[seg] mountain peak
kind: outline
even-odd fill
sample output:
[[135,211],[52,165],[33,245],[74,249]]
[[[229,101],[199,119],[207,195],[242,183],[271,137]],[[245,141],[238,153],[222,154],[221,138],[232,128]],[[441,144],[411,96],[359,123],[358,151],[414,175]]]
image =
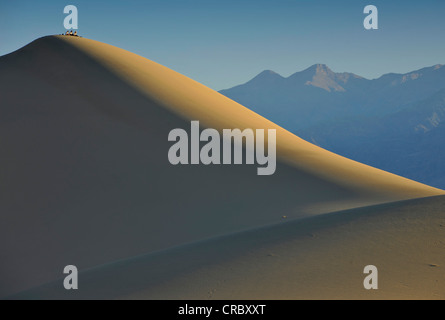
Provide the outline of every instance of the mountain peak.
[[271,70],[265,70],[263,71],[257,75],[254,79],[261,78],[283,78],[282,76],[275,72]]
[[337,74],[332,71],[326,64],[315,64],[300,72],[298,72],[289,77],[293,81],[301,83],[307,86],[317,87],[325,90],[329,92],[334,91],[339,91],[341,92],[346,91],[339,82],[343,83],[347,82],[343,74]]
[[267,84],[272,82],[279,81],[285,79],[281,75],[271,70],[264,70],[248,82],[248,83],[261,84]]
[[272,70],[267,69],[267,70],[262,71],[259,75],[280,75]]
[[316,73],[328,73],[333,71],[325,64],[315,64],[313,65],[307,69],[305,70],[310,70]]

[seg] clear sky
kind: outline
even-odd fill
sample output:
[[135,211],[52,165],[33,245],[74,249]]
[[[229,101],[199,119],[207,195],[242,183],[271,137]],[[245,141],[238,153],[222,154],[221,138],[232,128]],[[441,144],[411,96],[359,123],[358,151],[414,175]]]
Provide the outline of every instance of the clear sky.
[[[0,56],[9,53],[44,35],[63,33],[64,7],[69,4],[76,5],[79,11],[79,32],[82,36],[111,44],[131,51],[162,64],[217,90],[244,83],[265,69],[271,69],[285,76],[304,69],[315,63],[324,63],[337,72],[349,71],[368,78],[375,78],[387,72],[403,73],[436,64],[445,64],[445,0],[404,1],[394,0],[220,0],[118,0],[99,1],[87,0],[72,1],[48,0],[0,0]],[[365,30],[363,26],[363,8],[370,3],[378,7],[379,13],[379,30]]]

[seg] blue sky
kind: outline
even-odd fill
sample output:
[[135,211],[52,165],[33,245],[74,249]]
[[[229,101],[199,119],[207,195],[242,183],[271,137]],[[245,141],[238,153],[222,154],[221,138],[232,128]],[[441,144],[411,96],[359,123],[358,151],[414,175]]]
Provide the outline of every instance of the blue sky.
[[[16,0],[12,1],[0,0],[0,56],[13,51],[41,36],[64,32],[63,22],[64,18],[63,9],[68,4],[76,5],[79,11],[79,32],[82,36],[115,45],[141,55],[173,69],[217,90],[227,88],[247,81],[265,69],[271,69],[285,76],[304,69],[315,63],[324,63],[337,72],[349,71],[368,78],[375,78],[385,73],[392,72],[402,73],[440,63],[445,65],[445,0],[404,1],[346,0],[337,1],[313,0],[162,0],[56,1]],[[363,8],[370,3],[378,7],[379,13],[379,30],[364,30],[363,25]]]

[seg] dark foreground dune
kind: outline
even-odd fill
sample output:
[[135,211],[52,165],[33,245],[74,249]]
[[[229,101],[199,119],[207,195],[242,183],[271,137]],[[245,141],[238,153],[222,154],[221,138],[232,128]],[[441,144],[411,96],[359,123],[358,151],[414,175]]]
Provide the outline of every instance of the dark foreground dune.
[[[14,298],[51,299],[105,298],[120,299],[445,299],[445,197],[441,196],[348,210],[291,221],[183,246],[118,262],[80,273],[79,291],[65,291],[61,285],[62,280],[24,293]],[[363,268],[368,264],[376,265],[379,273],[378,290],[365,290],[363,286]]]

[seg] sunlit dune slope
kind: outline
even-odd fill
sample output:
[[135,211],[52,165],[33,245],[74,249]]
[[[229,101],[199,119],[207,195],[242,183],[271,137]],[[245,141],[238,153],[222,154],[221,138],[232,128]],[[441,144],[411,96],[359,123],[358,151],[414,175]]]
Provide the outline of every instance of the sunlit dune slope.
[[228,128],[277,129],[278,155],[284,160],[313,173],[346,185],[351,185],[368,190],[373,189],[384,194],[389,193],[399,195],[399,198],[406,198],[441,194],[442,191],[407,180],[344,158],[329,152],[305,141],[248,109],[209,88],[190,79],[174,71],[147,59],[119,48],[88,39],[65,37],[60,38],[86,53],[115,73],[132,84],[149,97],[156,100],[159,104],[188,119],[196,119],[202,121],[209,127],[220,129]]
[[[0,58],[0,178],[0,251],[2,263],[0,267],[0,297],[57,279],[66,265],[73,264],[82,269],[203,239],[282,221],[284,215],[289,219],[330,211],[404,199],[440,195],[442,191],[339,157],[306,142],[218,93],[152,61],[118,48],[95,41],[82,38],[55,36],[42,38],[15,52]],[[167,141],[168,132],[175,128],[189,129],[190,120],[199,120],[207,126],[218,128],[256,128],[277,130],[277,151],[281,159],[273,176],[256,176],[256,165],[171,166],[166,157],[171,143]]]

